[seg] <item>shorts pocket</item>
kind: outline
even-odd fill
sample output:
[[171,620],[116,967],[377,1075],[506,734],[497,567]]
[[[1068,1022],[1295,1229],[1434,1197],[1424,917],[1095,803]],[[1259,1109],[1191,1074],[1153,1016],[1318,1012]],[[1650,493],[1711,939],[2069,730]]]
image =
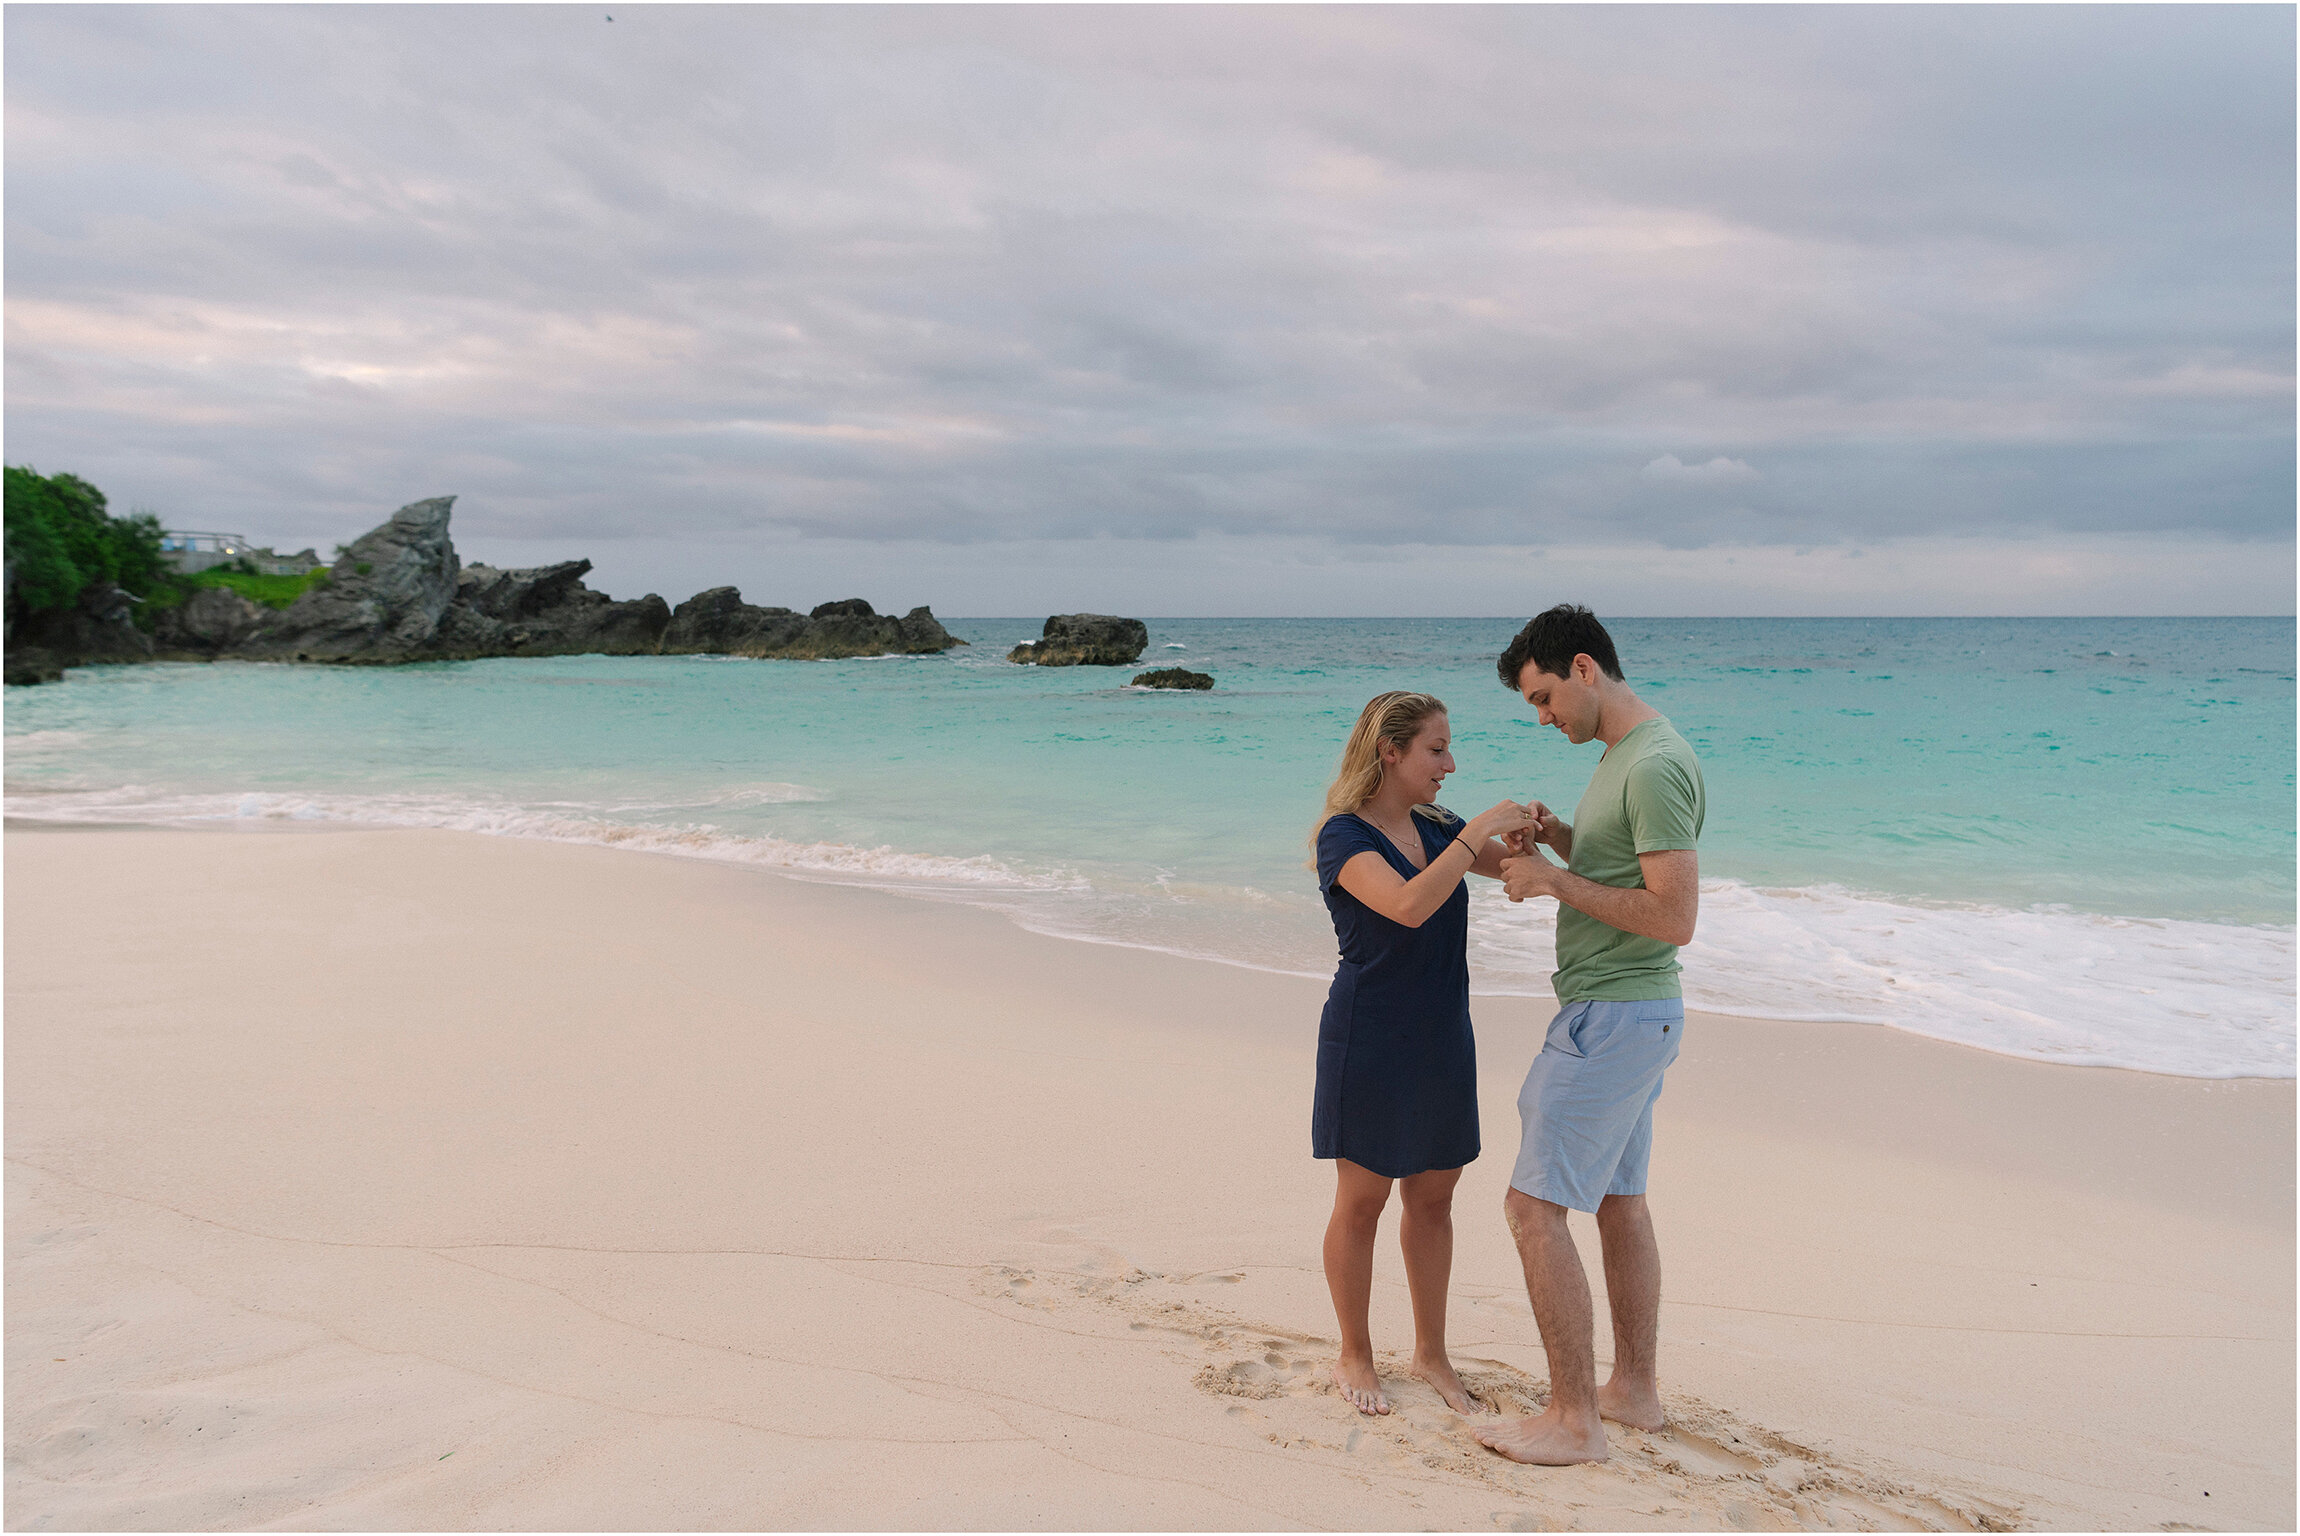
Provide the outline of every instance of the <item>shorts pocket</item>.
[[1578,1059],[1587,1055],[1581,1035],[1594,1010],[1586,1003],[1577,1003],[1560,1010],[1553,1020],[1546,1034],[1543,1049]]

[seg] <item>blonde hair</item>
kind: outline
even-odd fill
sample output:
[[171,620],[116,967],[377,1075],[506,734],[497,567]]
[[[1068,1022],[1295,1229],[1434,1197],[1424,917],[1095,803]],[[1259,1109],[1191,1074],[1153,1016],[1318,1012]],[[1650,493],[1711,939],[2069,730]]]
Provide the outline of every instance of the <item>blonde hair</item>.
[[1394,691],[1377,695],[1364,706],[1345,745],[1335,778],[1326,792],[1324,810],[1310,837],[1314,847],[1318,833],[1334,815],[1356,812],[1379,788],[1383,772],[1379,746],[1385,742],[1394,743],[1402,751],[1409,747],[1429,718],[1447,713],[1447,707],[1437,697],[1425,693]]

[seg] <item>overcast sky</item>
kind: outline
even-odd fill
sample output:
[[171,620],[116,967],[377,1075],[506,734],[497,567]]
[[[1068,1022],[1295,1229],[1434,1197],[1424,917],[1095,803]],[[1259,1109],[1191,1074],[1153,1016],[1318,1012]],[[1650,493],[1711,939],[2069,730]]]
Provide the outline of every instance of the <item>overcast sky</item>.
[[91,478],[121,507],[324,553],[412,499],[452,492],[464,558],[527,564],[584,554],[618,597],[736,582],[753,601],[802,605],[845,594],[954,614],[1510,614],[1574,597],[1614,613],[2291,613],[2294,594],[2294,11],[2286,6],[1276,8],[15,6],[6,8],[6,457]]

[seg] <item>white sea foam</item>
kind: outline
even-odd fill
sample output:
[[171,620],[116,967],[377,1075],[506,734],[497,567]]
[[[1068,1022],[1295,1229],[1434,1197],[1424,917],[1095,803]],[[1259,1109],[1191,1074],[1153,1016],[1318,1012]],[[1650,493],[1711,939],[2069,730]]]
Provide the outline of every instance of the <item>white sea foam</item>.
[[770,781],[736,786],[719,793],[692,799],[595,802],[575,801],[537,802],[548,809],[565,809],[615,816],[685,811],[701,812],[820,801],[827,798],[824,792],[805,785]]
[[[108,790],[7,796],[6,813],[11,817],[60,823],[132,822],[163,826],[193,827],[245,822],[318,822],[349,826],[425,828],[596,845],[771,867],[794,873],[827,875],[892,889],[920,887],[925,895],[948,891],[1045,891],[1065,888],[1061,877],[1022,873],[990,857],[956,858],[829,842],[802,842],[734,833],[705,824],[667,826],[614,820],[604,810],[569,802],[543,807],[424,795],[308,795],[292,793],[191,794],[131,785]],[[784,800],[817,797],[808,791]],[[770,786],[775,789],[803,790],[804,786]]]
[[[2295,933],[2293,928],[2110,917],[2062,910],[1916,904],[1827,886],[1774,889],[1723,880],[1704,882],[1700,935],[1683,953],[1688,1005],[1748,1017],[1884,1025],[2026,1059],[2210,1078],[2295,1075]],[[1333,947],[1323,911],[1306,891],[1280,893],[1173,876],[1032,869],[986,856],[961,858],[735,833],[698,820],[669,826],[634,818],[821,799],[805,785],[755,782],[692,803],[531,805],[427,795],[189,794],[140,786],[8,794],[8,816],[63,823],[123,822],[184,826],[271,821],[436,828],[682,855],[992,907],[1029,929],[1061,937],[1166,951],[1302,975],[1330,973]],[[1554,904],[1509,904],[1492,885],[1474,884],[1470,936],[1473,987],[1482,994],[1546,997],[1554,951]]]
[[[2295,933],[2292,928],[2112,917],[2054,909],[2012,910],[1975,905],[1920,905],[1827,886],[1767,890],[1725,879],[1704,883],[1698,938],[1682,952],[1686,1001],[1698,1009],[1749,1017],[1879,1024],[2028,1059],[2203,1077],[2295,1075]],[[1486,887],[1473,907],[1472,946],[1481,991],[1542,995],[1554,950],[1554,904],[1510,904]]]

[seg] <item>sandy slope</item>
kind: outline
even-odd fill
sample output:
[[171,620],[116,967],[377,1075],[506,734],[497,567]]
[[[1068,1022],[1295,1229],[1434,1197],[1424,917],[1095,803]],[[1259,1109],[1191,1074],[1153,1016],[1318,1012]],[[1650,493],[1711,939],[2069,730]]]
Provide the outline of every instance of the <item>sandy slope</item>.
[[[1662,1107],[1654,1195],[1668,1272],[1663,1347],[1674,1429],[1621,1436],[1609,1465],[1545,1473],[1494,1460],[1416,1382],[1392,1380],[1401,1413],[1369,1424],[1321,1387],[1332,1327],[1315,1258],[1331,1174],[1305,1156],[1317,983],[1023,934],[981,912],[651,856],[427,833],[236,835],[97,831],[7,836],[7,1524],[34,1527],[1342,1526],[1451,1528],[2293,1525],[2293,1086],[2045,1068],[1874,1030],[1697,1019]],[[1499,1220],[1516,1085],[1542,1020],[1529,1002],[1480,1000],[1487,1154],[1463,1180],[1455,1350],[1491,1396],[1538,1402],[1542,1358]],[[1385,1240],[1376,1340],[1407,1348],[1403,1277]]]

